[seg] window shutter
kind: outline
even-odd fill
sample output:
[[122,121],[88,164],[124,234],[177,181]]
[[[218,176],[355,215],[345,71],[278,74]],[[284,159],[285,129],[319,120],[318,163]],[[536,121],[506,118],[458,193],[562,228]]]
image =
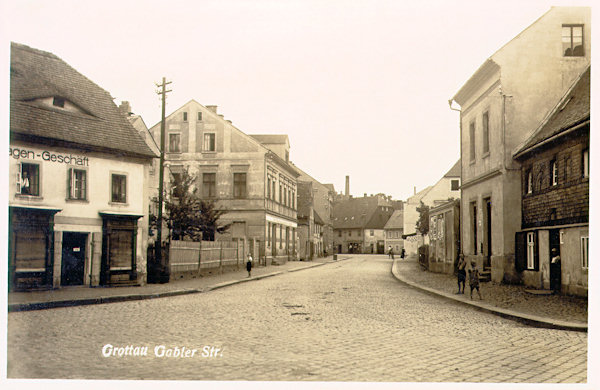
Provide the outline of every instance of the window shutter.
[[19,163],[17,164],[18,168],[18,171],[16,175],[16,190],[19,195],[21,192],[21,185],[22,171],[22,167],[21,163]]
[[515,268],[517,272],[521,272],[526,269],[527,260],[526,257],[526,245],[527,247],[526,238],[526,232],[517,232],[515,235]]
[[73,194],[73,168],[69,168],[68,170],[67,181],[67,198],[71,199],[74,197]]
[[535,231],[534,240],[534,269],[535,271],[539,271],[539,260],[538,241],[538,231]]

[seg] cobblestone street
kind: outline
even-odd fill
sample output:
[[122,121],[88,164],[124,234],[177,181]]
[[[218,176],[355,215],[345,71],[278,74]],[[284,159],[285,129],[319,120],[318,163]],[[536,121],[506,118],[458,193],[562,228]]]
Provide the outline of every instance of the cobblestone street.
[[[150,300],[13,313],[8,313],[7,370],[8,378],[171,379],[205,380],[431,382],[514,382],[582,383],[587,379],[587,333],[534,328],[420,292],[399,282],[390,274],[391,262],[386,256],[356,256],[349,260],[241,284],[205,293]],[[147,356],[119,356],[119,347],[148,347]],[[155,357],[155,347],[159,355],[178,354],[184,346],[194,357]],[[102,353],[110,351],[110,343],[118,356],[104,357]],[[121,349],[121,353],[134,353],[132,349]]]

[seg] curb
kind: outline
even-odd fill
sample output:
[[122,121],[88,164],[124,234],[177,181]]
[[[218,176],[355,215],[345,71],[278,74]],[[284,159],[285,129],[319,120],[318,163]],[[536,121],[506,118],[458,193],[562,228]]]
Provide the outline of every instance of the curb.
[[532,326],[541,328],[565,330],[583,332],[587,332],[589,328],[587,324],[556,320],[538,316],[520,313],[510,310],[497,307],[486,303],[482,303],[474,301],[468,301],[458,298],[452,294],[445,293],[435,289],[423,286],[411,281],[407,280],[400,275],[396,268],[397,260],[395,260],[392,266],[391,273],[397,280],[411,287],[418,289],[427,293],[463,304],[467,305],[478,310],[523,323]]
[[207,292],[238,284],[271,277],[291,272],[296,272],[336,262],[331,262],[326,262],[313,264],[306,266],[284,271],[278,271],[249,278],[240,279],[224,282],[201,289],[187,289],[144,294],[131,294],[115,296],[111,296],[66,300],[42,302],[22,303],[8,304],[8,312],[29,311],[78,306],[101,304],[161,298]]

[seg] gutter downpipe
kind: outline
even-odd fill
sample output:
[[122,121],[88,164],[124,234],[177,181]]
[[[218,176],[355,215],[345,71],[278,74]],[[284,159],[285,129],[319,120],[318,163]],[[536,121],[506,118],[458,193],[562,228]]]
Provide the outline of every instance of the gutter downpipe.
[[[460,147],[460,152],[461,160],[460,158],[461,183],[460,187],[461,195],[461,208],[460,212],[462,215],[463,209],[462,205],[463,193],[462,181],[463,175],[463,169],[462,156],[463,158],[462,149],[462,110],[451,107],[454,101],[453,97],[452,99],[448,100],[449,108],[454,111],[459,111],[459,125]],[[459,223],[460,250],[460,255],[464,257],[463,247],[464,247],[463,243],[463,239],[462,224]],[[459,214],[459,221],[462,221],[462,216]]]

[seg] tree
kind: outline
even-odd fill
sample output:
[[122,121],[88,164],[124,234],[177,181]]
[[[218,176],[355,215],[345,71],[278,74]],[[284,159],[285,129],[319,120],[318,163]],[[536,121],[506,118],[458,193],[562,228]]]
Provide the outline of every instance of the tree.
[[[172,175],[173,179],[170,191],[164,202],[165,208],[165,214],[164,218],[167,226],[170,232],[170,238],[174,240],[182,240],[188,238],[193,241],[208,240],[213,241],[215,237],[215,233],[224,233],[229,229],[230,224],[220,225],[219,220],[226,210],[216,208],[215,202],[208,200],[203,200],[197,195],[198,190],[195,186],[195,177],[190,174],[187,168],[181,173]],[[153,225],[157,224],[156,218],[151,217],[150,220]]]
[[429,206],[425,205],[421,200],[420,204],[421,205],[415,209],[419,212],[419,218],[417,221],[416,225],[416,229],[423,235],[427,234],[429,230]]

